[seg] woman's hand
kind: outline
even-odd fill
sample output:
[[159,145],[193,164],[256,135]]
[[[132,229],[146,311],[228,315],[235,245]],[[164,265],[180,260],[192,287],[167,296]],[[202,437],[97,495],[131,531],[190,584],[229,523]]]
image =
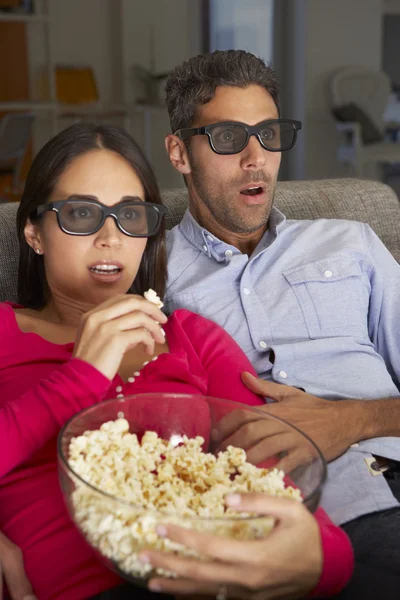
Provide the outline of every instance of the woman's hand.
[[261,540],[249,541],[231,540],[170,525],[160,525],[157,530],[159,534],[209,557],[210,561],[202,561],[150,550],[143,551],[140,555],[141,560],[150,564],[155,568],[162,568],[177,573],[178,579],[154,578],[149,581],[149,589],[171,594],[210,595],[215,597],[218,593],[229,598],[235,598],[267,600],[281,598],[293,599],[306,597],[317,585],[322,571],[323,557],[318,523],[304,505],[294,500],[272,497],[261,494],[248,494],[227,497],[227,504],[237,510],[276,517],[277,524],[269,536]]
[[115,376],[125,353],[130,349],[140,344],[144,345],[146,351],[151,357],[154,353],[155,343],[165,343],[165,338],[161,325],[166,322],[167,318],[156,305],[143,298],[142,296],[126,294],[117,296],[103,303],[83,316],[77,335],[73,356],[81,359],[91,364],[110,380]]
[[32,591],[32,587],[25,573],[22,553],[20,549],[5,536],[0,532],[0,600],[4,599],[3,590],[3,578],[4,578],[10,595],[12,600],[36,600]]

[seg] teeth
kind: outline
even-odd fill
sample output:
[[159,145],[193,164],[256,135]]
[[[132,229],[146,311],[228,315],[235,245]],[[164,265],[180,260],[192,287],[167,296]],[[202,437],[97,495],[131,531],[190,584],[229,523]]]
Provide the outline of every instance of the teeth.
[[119,269],[119,267],[115,265],[111,265],[107,264],[108,265],[96,265],[92,267],[91,266],[91,270],[102,271],[118,271]]

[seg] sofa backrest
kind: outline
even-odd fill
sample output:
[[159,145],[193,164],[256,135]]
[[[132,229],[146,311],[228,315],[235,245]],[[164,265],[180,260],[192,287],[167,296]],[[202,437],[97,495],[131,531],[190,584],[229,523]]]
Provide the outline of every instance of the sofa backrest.
[[[378,182],[353,179],[288,182],[278,182],[275,200],[275,204],[288,218],[297,219],[336,218],[367,222],[374,230],[394,256],[400,263],[400,203],[394,191],[388,186]],[[0,204],[0,301],[9,300],[16,301],[17,294],[18,246],[15,224],[17,203]],[[186,189],[164,191],[163,196],[164,202],[168,210],[167,227],[171,228],[178,223],[187,207],[188,201]]]

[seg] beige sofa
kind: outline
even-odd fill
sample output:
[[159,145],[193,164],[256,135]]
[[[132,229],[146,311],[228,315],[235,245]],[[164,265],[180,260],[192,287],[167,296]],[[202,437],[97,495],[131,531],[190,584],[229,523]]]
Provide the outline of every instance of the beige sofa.
[[[285,213],[288,218],[301,219],[330,218],[341,218],[366,222],[372,227],[395,257],[400,263],[400,205],[399,200],[391,188],[378,182],[349,179],[284,182],[278,184],[275,205]],[[13,203],[0,204],[0,301],[9,300],[16,300],[18,257],[18,246],[15,227],[17,205]],[[185,189],[165,191],[163,197],[168,210],[167,226],[170,228],[179,222],[187,206],[187,193]]]

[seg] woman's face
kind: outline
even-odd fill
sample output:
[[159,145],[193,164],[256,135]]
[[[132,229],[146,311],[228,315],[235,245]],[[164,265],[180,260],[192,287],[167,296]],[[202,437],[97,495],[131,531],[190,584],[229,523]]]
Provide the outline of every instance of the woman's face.
[[[121,232],[112,217],[107,218],[102,228],[94,234],[85,236],[76,236],[64,233],[60,228],[54,210],[44,213],[38,226],[26,225],[25,232],[27,242],[35,248],[39,247],[43,256],[48,284],[53,298],[69,302],[96,305],[117,294],[126,293],[132,285],[138,271],[148,238],[133,238]],[[129,163],[117,153],[107,150],[99,149],[84,154],[73,160],[59,178],[48,201],[64,200],[72,196],[90,196],[108,207],[120,202],[124,197],[136,197],[144,201],[144,191],[141,181]],[[119,266],[120,270],[115,274],[104,274],[94,267],[105,264]]]

